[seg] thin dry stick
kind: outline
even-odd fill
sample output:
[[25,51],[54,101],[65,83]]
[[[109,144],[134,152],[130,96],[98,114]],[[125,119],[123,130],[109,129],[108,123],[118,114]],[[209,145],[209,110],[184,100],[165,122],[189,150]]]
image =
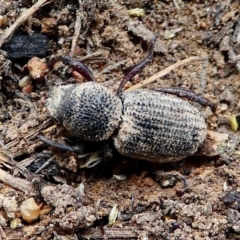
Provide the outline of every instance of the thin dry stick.
[[43,164],[43,165],[34,172],[34,174],[38,174],[39,173],[45,168],[53,161],[55,157],[54,156],[50,158]]
[[9,185],[15,189],[17,189],[24,192],[29,192],[34,193],[35,191],[33,186],[32,183],[26,180],[20,178],[14,177],[6,172],[4,170],[0,169],[0,181],[4,182],[5,184]]
[[181,9],[177,1],[178,0],[173,0],[173,2],[177,10],[180,10]]
[[[108,236],[108,239],[112,239],[110,240],[117,239],[137,239],[137,235],[133,228],[127,227],[120,228],[114,227],[109,227],[105,226],[104,228],[105,236]],[[99,228],[90,228],[86,229],[80,230],[79,235],[80,238],[84,240],[90,239],[103,239],[103,236]]]
[[74,29],[74,33],[72,41],[71,50],[69,55],[72,57],[73,57],[74,51],[76,46],[77,40],[79,36],[81,28],[81,22],[82,6],[82,2],[83,1],[79,0],[79,8],[76,14],[76,19]]
[[0,224],[0,232],[1,238],[0,239],[3,240],[8,240],[8,238],[6,234]]
[[143,81],[127,89],[126,91],[130,91],[135,90],[142,87],[154,82],[155,81],[160,78],[168,74],[175,69],[192,61],[200,61],[207,60],[207,58],[205,57],[201,57],[193,56],[195,57],[190,57],[174,64],[159,72],[150,77]]
[[1,48],[3,44],[9,40],[17,28],[24,22],[42,6],[47,4],[51,2],[52,1],[46,0],[39,0],[30,8],[22,12],[22,13],[18,19],[17,19],[15,23],[10,26],[2,35],[0,38],[0,48]]

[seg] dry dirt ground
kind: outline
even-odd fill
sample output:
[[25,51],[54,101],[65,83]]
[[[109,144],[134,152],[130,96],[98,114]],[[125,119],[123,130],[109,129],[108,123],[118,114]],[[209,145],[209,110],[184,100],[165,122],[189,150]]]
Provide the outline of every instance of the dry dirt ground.
[[[216,1],[151,0],[65,1],[46,2],[11,31],[16,35],[24,32],[26,34],[41,33],[49,38],[47,53],[39,57],[43,60],[34,59],[31,68],[29,53],[22,53],[17,57],[6,57],[3,52],[0,59],[0,164],[0,239],[173,239],[230,239],[240,239],[240,161],[238,145],[240,135],[230,127],[229,120],[232,115],[238,116],[240,112],[239,90],[240,80],[239,74],[240,68],[240,4],[237,0]],[[155,46],[153,62],[124,87],[128,88],[151,76],[175,63],[192,56],[203,57],[203,61],[191,61],[147,86],[151,88],[162,87],[182,87],[203,95],[217,105],[215,113],[208,107],[199,108],[205,116],[209,130],[232,135],[232,139],[225,142],[226,146],[218,157],[191,156],[181,164],[162,164],[130,159],[113,152],[113,159],[108,161],[106,155],[104,161],[92,168],[83,168],[84,163],[73,154],[48,147],[36,136],[41,132],[49,139],[70,144],[74,141],[49,115],[44,105],[47,94],[52,85],[70,81],[82,81],[82,77],[59,62],[48,67],[45,63],[52,57],[68,54],[83,61],[93,73],[97,81],[116,91],[120,81],[129,68],[146,56],[149,42],[159,30],[159,37]],[[8,0],[0,1],[0,45],[7,41],[3,37],[9,27],[37,1],[24,0],[20,1]],[[100,150],[104,147],[91,142],[86,148],[86,152]],[[27,205],[29,216],[22,210],[24,201],[32,197],[35,203]],[[10,51],[9,55],[21,52],[25,42],[19,43],[20,47]],[[39,40],[43,46],[37,48],[36,54],[46,47],[46,42]],[[45,168],[41,167],[45,161],[49,163]],[[83,159],[88,162],[89,156]]]

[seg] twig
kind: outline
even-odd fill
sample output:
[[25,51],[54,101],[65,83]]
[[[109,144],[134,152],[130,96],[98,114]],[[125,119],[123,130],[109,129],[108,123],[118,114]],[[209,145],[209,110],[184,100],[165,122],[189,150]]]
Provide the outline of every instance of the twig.
[[55,157],[54,156],[50,158],[43,164],[43,165],[34,172],[34,174],[38,174],[39,173],[45,168],[53,161]]
[[86,60],[101,56],[104,54],[103,51],[99,50],[101,51],[97,51],[86,55],[82,57],[79,57],[78,60],[82,61],[86,61]]
[[[41,130],[43,133],[52,131],[53,130],[58,127],[56,125],[52,125],[53,123],[52,119],[49,119],[45,121],[40,125],[36,127],[37,128],[31,130],[25,134],[24,133],[24,138],[25,140],[37,135]],[[19,139],[15,139],[5,145],[2,146],[3,150],[7,150],[19,144]],[[13,158],[17,156],[13,154],[12,156]],[[51,125],[53,126],[50,126]]]
[[[44,122],[43,124],[35,129],[35,131],[33,130],[28,134],[26,135],[28,136],[24,136],[25,141],[26,141],[31,137],[36,136],[41,130],[42,132],[43,133],[48,132],[56,128],[57,127],[56,125],[52,125],[52,126],[46,129],[44,129]],[[43,145],[43,142],[42,141],[39,141],[35,142],[28,146],[30,150],[32,148],[35,149]],[[25,153],[24,151],[26,150],[20,150],[20,151],[13,153],[12,156],[14,158],[19,156]],[[19,140],[17,139],[15,140],[14,141],[15,144],[19,142]],[[49,119],[50,121],[53,119]],[[9,146],[7,145],[9,144],[5,145],[5,146]],[[45,130],[42,130],[43,129]]]
[[77,40],[79,36],[81,28],[81,23],[82,7],[82,2],[83,1],[79,0],[79,8],[76,14],[76,19],[74,29],[74,34],[72,39],[72,43],[71,50],[69,55],[72,57],[73,57],[74,51],[76,46]]
[[0,151],[0,161],[1,161],[3,165],[8,166],[6,167],[11,168],[13,167],[19,170],[24,177],[31,182],[31,181],[37,176],[27,170],[25,167],[18,162],[17,163],[14,159],[13,160],[11,156],[6,153],[1,153]]
[[201,61],[206,60],[208,59],[204,57],[200,57],[194,56],[195,57],[190,57],[174,64],[157,73],[143,81],[127,89],[126,91],[130,91],[138,89],[151,83],[152,83],[158,79],[168,74],[175,69],[192,61]]
[[[104,231],[109,240],[120,239],[137,239],[137,235],[134,230],[135,229],[127,227],[119,228],[115,227],[107,228],[109,227],[104,227]],[[79,231],[78,235],[81,239],[86,240],[91,238],[92,239],[104,239],[104,238],[98,228],[90,228],[88,229],[87,229]]]
[[8,240],[9,239],[6,235],[6,234],[3,229],[1,225],[0,226],[0,232],[1,240]]
[[32,15],[41,7],[51,2],[52,1],[46,0],[38,0],[33,6],[28,9],[24,11],[23,11],[19,18],[17,19],[15,23],[10,26],[2,35],[0,38],[0,48],[1,48],[3,44],[9,40],[17,28],[24,22]]
[[173,0],[173,2],[177,10],[180,10],[180,7],[177,1],[178,0]]
[[9,185],[15,189],[17,189],[24,192],[28,192],[35,193],[34,187],[33,187],[32,183],[26,180],[20,178],[14,177],[6,172],[4,170],[0,169],[0,181],[4,182],[5,184]]

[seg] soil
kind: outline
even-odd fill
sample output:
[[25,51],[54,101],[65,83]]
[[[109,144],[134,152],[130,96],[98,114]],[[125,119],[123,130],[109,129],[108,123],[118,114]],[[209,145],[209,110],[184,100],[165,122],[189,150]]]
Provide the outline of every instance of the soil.
[[[62,1],[50,1],[40,8],[23,23],[14,30],[14,36],[23,34],[28,36],[28,48],[21,40],[1,47],[8,52],[9,57],[2,52],[0,56],[0,158],[1,162],[0,181],[0,239],[146,239],[208,239],[229,240],[240,239],[240,165],[239,148],[240,134],[234,131],[229,122],[230,118],[238,122],[240,111],[240,60],[240,5],[239,1],[200,1],[165,0],[161,1],[140,0],[90,1]],[[225,148],[218,149],[218,156],[191,156],[179,163],[163,164],[128,158],[120,155],[108,145],[79,142],[78,145],[82,152],[91,154],[84,156],[50,147],[38,138],[40,132],[48,139],[72,146],[77,144],[78,140],[71,137],[49,114],[44,104],[52,85],[83,82],[83,77],[57,60],[59,56],[70,55],[84,63],[91,70],[96,81],[103,84],[115,92],[124,76],[131,67],[147,56],[149,44],[154,35],[159,32],[159,36],[154,49],[154,57],[152,63],[125,85],[126,89],[148,78],[175,63],[192,56],[202,57],[203,61],[191,61],[187,64],[175,69],[165,76],[148,85],[147,88],[173,87],[188,89],[206,97],[217,106],[215,112],[208,107],[200,107],[196,102],[191,103],[205,116],[208,129],[212,131],[233,136],[233,140],[225,143]],[[0,38],[16,20],[20,14],[31,7],[33,1],[0,0]],[[37,219],[24,217],[21,208],[23,201],[33,197],[41,212]],[[43,40],[31,41],[31,33],[39,33],[44,35]],[[49,39],[47,52],[43,51],[47,42],[45,36]],[[99,159],[99,164],[89,169]],[[95,157],[95,161],[90,162],[91,157]]]

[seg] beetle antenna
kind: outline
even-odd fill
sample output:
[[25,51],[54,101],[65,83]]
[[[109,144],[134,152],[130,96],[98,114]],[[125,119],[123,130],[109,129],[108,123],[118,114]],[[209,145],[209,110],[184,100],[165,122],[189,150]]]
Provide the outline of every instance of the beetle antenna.
[[63,151],[67,151],[77,153],[81,153],[81,155],[84,151],[84,147],[80,145],[77,146],[79,147],[73,147],[69,146],[56,142],[50,140],[46,138],[45,138],[43,134],[40,133],[37,135],[38,139],[39,139],[46,144],[50,146]]
[[95,81],[95,80],[91,72],[85,64],[84,64],[80,61],[75,60],[69,56],[65,55],[67,56],[62,56],[62,62],[67,65],[74,69],[76,71],[80,74],[88,81]]
[[149,49],[148,56],[145,58],[140,62],[131,68],[131,70],[126,74],[124,78],[121,82],[119,86],[117,91],[117,95],[121,94],[121,93],[123,90],[124,85],[130,80],[137,74],[140,72],[152,61],[153,57],[153,53],[154,45],[158,36],[159,36],[159,32],[151,39]]

